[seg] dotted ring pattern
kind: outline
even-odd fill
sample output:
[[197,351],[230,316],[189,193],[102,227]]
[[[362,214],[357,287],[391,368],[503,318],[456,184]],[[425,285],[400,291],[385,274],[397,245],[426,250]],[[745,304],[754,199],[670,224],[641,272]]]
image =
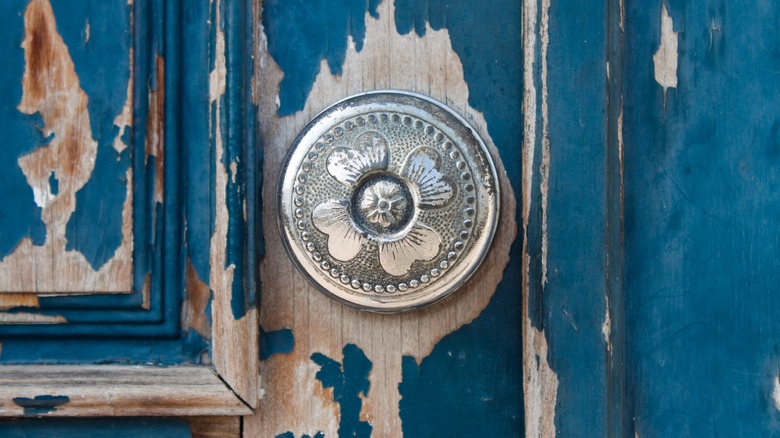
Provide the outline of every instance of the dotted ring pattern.
[[[474,225],[473,219],[475,212],[476,197],[474,193],[475,188],[472,182],[472,176],[468,169],[468,164],[462,159],[462,154],[443,133],[428,123],[410,116],[390,115],[381,112],[379,115],[357,116],[341,123],[324,134],[321,138],[310,150],[300,167],[296,179],[298,184],[294,187],[293,214],[296,219],[296,227],[310,257],[324,271],[329,272],[330,276],[357,291],[362,291],[369,294],[392,294],[418,288],[435,280],[456,261],[458,255],[465,247],[464,242],[472,235],[469,231]],[[352,131],[356,126],[361,127],[367,122],[371,124],[388,123],[388,121],[414,127],[425,132],[452,160],[456,160],[456,168],[462,172],[460,176],[464,184],[463,188],[466,192],[465,201],[468,205],[464,210],[463,228],[459,234],[460,240],[456,241],[444,260],[439,260],[438,267],[433,268],[418,278],[395,284],[373,284],[355,279],[341,272],[337,267],[333,267],[330,260],[317,249],[316,245],[310,241],[311,237],[302,207],[304,203],[303,195],[306,189],[307,173],[312,170],[313,163],[319,159],[322,152],[347,130]]]

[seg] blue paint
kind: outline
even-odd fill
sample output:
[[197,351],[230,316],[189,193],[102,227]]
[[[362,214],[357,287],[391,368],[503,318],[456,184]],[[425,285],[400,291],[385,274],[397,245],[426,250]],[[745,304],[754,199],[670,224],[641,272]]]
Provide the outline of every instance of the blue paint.
[[40,395],[33,398],[17,397],[11,400],[18,406],[23,407],[25,415],[38,415],[47,414],[55,411],[57,407],[61,406],[69,402],[69,397],[63,396]]
[[171,418],[129,418],[115,417],[113,418],[53,419],[52,418],[15,420],[0,422],[0,435],[6,438],[45,438],[49,437],[68,438],[103,438],[107,436],[114,438],[156,438],[160,437],[173,438],[191,438],[190,426],[183,420]]
[[[295,438],[295,435],[291,432],[289,431],[282,434],[277,435],[275,438]],[[300,437],[302,438],[323,438],[325,437],[324,433],[320,432],[318,432],[312,437],[309,435],[305,434]]]
[[664,91],[654,78],[652,57],[659,45],[662,2],[626,2],[626,40],[624,61],[625,247],[626,377],[631,404],[628,408],[638,436],[700,436],[749,437],[780,436],[780,415],[771,397],[780,362],[780,320],[777,315],[780,262],[780,197],[780,169],[778,159],[780,115],[780,37],[776,31],[780,18],[780,4],[772,1],[741,2],[722,0],[665,2],[678,34],[678,86]]
[[57,178],[56,177],[55,172],[51,172],[49,180],[49,186],[51,194],[55,196],[59,193],[59,182]]
[[372,364],[360,348],[353,344],[347,344],[343,349],[343,365],[319,353],[315,353],[310,357],[320,368],[315,377],[321,382],[324,388],[333,388],[333,400],[339,404],[340,410],[340,419],[338,433],[339,437],[355,437],[366,438],[371,436],[372,427],[369,423],[360,420],[360,413],[362,406],[362,400],[360,395],[367,396],[370,384],[368,378]]
[[[186,166],[188,193],[186,209],[186,234],[187,256],[192,263],[199,279],[208,285],[210,272],[209,257],[210,240],[213,230],[214,209],[213,205],[215,180],[211,170],[211,165],[214,161],[214,149],[209,130],[209,107],[208,103],[209,77],[203,66],[209,61],[209,45],[214,42],[210,39],[208,2],[200,1],[188,1],[183,3],[182,18],[183,37],[187,42],[188,56],[182,57],[183,69],[187,72],[187,80],[182,83],[186,90],[182,97],[182,106],[187,109],[187,116],[182,119],[181,141],[187,145]],[[216,7],[216,1],[211,6]],[[217,26],[211,26],[213,31]]]
[[[529,233],[531,265],[531,295],[535,302],[533,321],[543,330],[548,343],[548,362],[559,381],[555,411],[555,432],[561,436],[576,436],[584,431],[595,436],[607,436],[607,378],[609,374],[607,344],[601,329],[606,317],[609,240],[607,222],[609,207],[608,191],[607,72],[607,3],[583,11],[583,4],[574,0],[552,2],[549,11],[549,38],[547,65],[550,155],[549,194],[547,216],[548,243],[547,258],[547,282],[542,288],[541,255],[541,198],[532,200],[531,210],[533,233]],[[537,114],[537,155],[541,155],[541,115]],[[534,179],[532,193],[540,193],[541,180]],[[537,82],[537,96],[541,99],[541,84]],[[541,111],[541,100],[537,104]]]
[[[419,366],[412,357],[403,357],[400,411],[405,436],[520,436],[524,434],[522,381],[521,290],[521,239],[517,238],[510,251],[511,258],[503,279],[488,306],[474,322],[445,337]],[[493,0],[476,7],[469,1],[438,1],[417,2],[401,0],[395,3],[396,30],[403,35],[413,30],[420,36],[424,35],[426,20],[434,30],[448,29],[452,46],[460,58],[469,90],[469,105],[485,115],[489,133],[499,151],[515,193],[521,193],[522,97],[522,15],[520,2]],[[519,204],[516,212],[517,222],[522,224]]]
[[75,250],[81,252],[94,270],[98,270],[112,258],[117,248],[121,245],[122,237],[121,229],[123,208],[126,197],[127,183],[127,170],[130,165],[130,148],[125,149],[121,154],[116,153],[112,146],[106,145],[101,153],[100,147],[91,178],[83,188],[76,193],[76,208],[66,226],[67,250]]
[[46,235],[45,227],[41,219],[41,210],[34,202],[33,193],[17,163],[17,159],[47,144],[50,139],[44,139],[41,130],[44,124],[39,114],[27,115],[20,113],[16,108],[22,97],[22,79],[25,67],[24,50],[20,47],[24,37],[23,14],[28,1],[24,0],[0,1],[0,17],[3,17],[3,26],[0,26],[0,40],[6,42],[0,46],[0,59],[3,59],[3,68],[0,72],[0,121],[0,136],[3,140],[3,146],[0,150],[0,197],[4,203],[4,212],[0,214],[0,260],[13,251],[22,238],[29,237],[34,245],[43,245]]
[[[401,398],[399,405],[404,436],[492,437],[522,436],[523,426],[521,326],[517,318],[521,311],[521,301],[514,296],[520,291],[504,286],[499,288],[488,306],[476,320],[442,339],[419,366],[413,357],[405,356],[402,361],[402,382],[398,385]],[[518,269],[516,274],[506,273],[502,285],[521,284]]]
[[284,329],[268,332],[263,331],[260,327],[260,360],[265,360],[276,354],[289,354],[293,352],[295,340],[291,329]]
[[225,92],[220,98],[220,132],[223,142],[223,155],[220,161],[227,175],[227,182],[224,188],[216,188],[225,191],[225,199],[228,215],[224,268],[228,269],[231,265],[236,267],[232,280],[231,311],[236,321],[244,316],[248,307],[246,283],[246,269],[244,203],[246,195],[246,180],[245,151],[243,91],[247,83],[243,80],[244,62],[242,40],[244,32],[226,32],[224,28],[228,18],[235,19],[236,15],[241,15],[240,10],[245,2],[231,2],[216,11],[220,16],[221,31],[225,32],[225,41],[226,81]]
[[83,329],[81,333],[58,337],[54,334],[33,337],[24,334],[2,339],[3,350],[0,356],[0,365],[21,365],[33,362],[39,364],[121,364],[125,365],[180,364],[198,364],[203,352],[208,350],[208,345],[203,338],[193,331],[165,339],[159,339],[144,336],[143,326],[139,333],[132,333],[133,324],[124,324],[125,331],[114,336],[90,337],[90,333]]
[[[52,6],[58,30],[68,48],[81,87],[87,95],[92,136],[98,143],[96,162],[89,180],[76,194],[76,208],[66,227],[67,249],[81,252],[94,269],[98,269],[110,259],[121,243],[122,210],[126,195],[126,172],[130,165],[129,148],[121,155],[112,147],[120,127],[114,126],[114,121],[124,107],[130,75],[130,51],[132,40],[129,26],[131,6],[122,0],[102,1],[93,0],[75,3],[65,0],[52,0]],[[88,22],[91,38],[85,42],[85,29]]]
[[348,37],[352,36],[357,51],[361,51],[366,30],[365,15],[367,11],[373,18],[378,18],[377,8],[381,0],[339,0],[335,1],[321,0],[308,1],[302,0],[272,0],[263,4],[263,24],[267,38],[269,52],[284,73],[284,77],[279,86],[280,106],[278,112],[279,116],[291,115],[303,109],[308,94],[320,69],[320,62],[326,59],[331,75],[340,75],[346,55]]

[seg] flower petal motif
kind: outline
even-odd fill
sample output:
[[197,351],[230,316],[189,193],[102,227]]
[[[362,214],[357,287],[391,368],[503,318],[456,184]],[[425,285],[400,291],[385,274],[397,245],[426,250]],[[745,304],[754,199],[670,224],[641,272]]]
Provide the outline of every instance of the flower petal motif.
[[441,237],[434,230],[419,222],[415,222],[409,232],[398,240],[390,242],[382,242],[379,246],[379,259],[381,267],[389,274],[395,276],[400,276],[406,274],[410,269],[415,260],[421,260],[425,261],[433,259],[439,252],[442,241]]
[[352,148],[339,147],[332,151],[327,160],[327,170],[339,182],[350,187],[354,186],[361,176],[367,172],[374,170],[382,170],[387,168],[390,155],[387,142],[383,136],[375,131],[367,131],[359,136],[355,141]]
[[349,203],[345,201],[330,200],[317,205],[312,212],[312,219],[314,226],[322,232],[328,235],[328,251],[331,256],[340,261],[349,261],[356,257],[362,248],[363,244],[368,241],[363,237],[353,222],[349,214]]
[[415,182],[419,188],[420,194],[420,207],[425,208],[436,208],[446,206],[455,196],[455,186],[445,177],[440,173],[438,169],[441,163],[441,158],[439,154],[435,149],[428,147],[421,147],[411,152],[404,164],[401,171],[401,175]]
[[359,207],[368,221],[386,227],[396,224],[403,216],[408,203],[397,184],[384,181],[379,181],[374,185],[367,188],[364,196],[360,202]]

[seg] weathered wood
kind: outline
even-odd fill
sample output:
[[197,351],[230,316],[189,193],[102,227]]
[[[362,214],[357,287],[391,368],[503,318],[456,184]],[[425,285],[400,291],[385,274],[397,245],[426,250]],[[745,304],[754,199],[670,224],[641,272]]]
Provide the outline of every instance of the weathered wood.
[[[214,226],[210,243],[210,286],[214,293],[212,305],[212,360],[220,375],[230,387],[252,407],[256,406],[258,395],[257,381],[258,375],[258,335],[257,308],[248,309],[244,315],[236,315],[233,308],[234,276],[245,267],[227,263],[228,255],[230,216],[246,214],[246,204],[241,211],[228,208],[229,174],[235,184],[237,165],[245,166],[250,164],[227,159],[225,139],[232,133],[223,131],[227,106],[240,104],[232,101],[226,104],[224,99],[228,80],[227,52],[222,9],[229,6],[220,0],[216,0],[217,16],[212,18],[217,37],[214,43],[215,63],[209,79],[209,96],[213,113],[210,119],[214,121],[211,129],[215,151],[213,167],[216,177]],[[243,120],[232,120],[234,124],[243,123]],[[231,23],[236,28],[240,23]]]
[[[49,0],[32,0],[25,11],[25,39],[22,45],[25,51],[25,71],[23,79],[23,97],[17,108],[20,112],[31,115],[39,113],[44,123],[41,130],[44,137],[53,137],[48,144],[20,157],[18,163],[34,193],[35,203],[42,209],[41,218],[46,227],[46,239],[44,245],[33,245],[31,238],[24,238],[12,252],[0,261],[0,292],[47,293],[126,293],[132,290],[132,251],[133,247],[132,224],[132,168],[126,171],[126,195],[122,210],[122,241],[112,257],[96,271],[81,252],[67,249],[66,227],[76,208],[76,193],[91,179],[97,154],[98,140],[93,138],[87,96],[82,88],[67,46],[58,32],[55,18]],[[127,85],[125,106],[113,123],[120,129],[112,145],[119,153],[127,146],[120,139],[132,123],[132,100],[133,80],[131,74]],[[134,69],[130,52],[130,73]]]
[[241,417],[234,416],[228,417],[182,417],[190,426],[190,430],[193,438],[239,438],[241,435]]
[[79,366],[49,365],[0,366],[0,416],[7,417],[30,416],[192,416],[228,416],[245,415],[252,412],[220,379],[209,367],[187,366],[168,367],[103,365]]
[[[338,362],[342,362],[342,349],[348,344],[356,344],[371,362],[370,389],[362,401],[361,420],[370,422],[373,437],[402,437],[399,409],[402,356],[412,356],[419,364],[445,335],[470,322],[485,308],[501,278],[516,231],[514,195],[481,114],[468,106],[468,92],[460,62],[452,48],[447,30],[435,31],[428,26],[424,38],[412,34],[401,36],[395,30],[393,1],[385,1],[379,7],[377,20],[366,13],[367,30],[363,47],[358,52],[350,39],[341,74],[333,77],[325,60],[303,110],[287,117],[278,117],[276,103],[282,72],[268,53],[262,28],[258,40],[258,86],[259,121],[264,148],[263,221],[267,256],[261,263],[262,292],[261,325],[265,331],[291,329],[296,339],[292,354],[278,354],[260,364],[262,398],[258,412],[245,420],[245,436],[273,436],[290,431],[295,435],[323,433],[327,436],[337,436],[341,414],[332,389],[326,389],[314,375],[321,369],[310,357],[317,352]],[[325,107],[347,96],[364,91],[384,88],[393,88],[420,92],[444,102],[466,117],[484,139],[497,162],[502,194],[499,227],[489,254],[477,273],[461,289],[445,300],[422,310],[400,315],[379,315],[356,311],[331,300],[313,288],[295,269],[285,254],[276,226],[275,202],[279,168],[289,145],[311,118]]]
[[[547,262],[547,204],[550,155],[550,141],[548,135],[547,70],[547,52],[549,41],[548,29],[550,0],[524,0],[523,6],[524,82],[523,106],[524,110],[524,138],[522,165],[523,188],[522,195],[523,245],[523,303],[522,316],[523,338],[523,375],[526,437],[555,437],[555,410],[559,382],[556,373],[551,369],[548,359],[548,343],[544,328],[535,327],[532,323],[533,311],[530,307],[530,299],[534,292],[531,287],[539,284],[543,290],[545,280],[541,278],[532,278],[530,268],[532,251],[538,253],[545,271]],[[539,248],[529,248],[529,225],[532,215],[532,207],[534,216],[541,216]],[[535,167],[537,153],[542,155],[543,166]],[[534,193],[534,179],[540,180],[538,193]],[[540,206],[532,201],[538,196],[541,200]]]

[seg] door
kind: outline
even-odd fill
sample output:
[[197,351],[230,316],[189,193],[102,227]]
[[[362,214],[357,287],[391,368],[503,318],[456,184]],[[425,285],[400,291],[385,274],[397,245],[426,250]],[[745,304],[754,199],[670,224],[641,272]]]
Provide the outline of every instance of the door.
[[[0,414],[13,420],[0,423],[0,430],[11,437],[70,432],[81,435],[302,437],[493,436],[775,436],[780,413],[774,292],[778,229],[776,95],[778,6],[770,2],[607,1],[592,5],[566,0],[413,1],[151,0],[114,1],[10,0],[0,4],[3,39],[2,123],[0,243]],[[379,89],[411,90],[444,103],[469,122],[484,141],[496,165],[501,192],[499,222],[494,240],[479,270],[450,297],[419,310],[390,315],[357,311],[322,295],[294,266],[283,247],[276,217],[277,182],[287,150],[307,124],[324,108],[351,95]]]

